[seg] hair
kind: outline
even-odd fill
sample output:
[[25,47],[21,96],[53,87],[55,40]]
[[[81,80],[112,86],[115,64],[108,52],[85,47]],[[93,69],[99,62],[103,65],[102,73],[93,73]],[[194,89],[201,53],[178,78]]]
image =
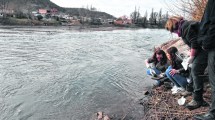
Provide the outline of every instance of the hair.
[[160,49],[162,48],[156,48],[154,49],[154,53],[152,57],[152,58],[155,62],[155,66],[158,62],[158,61],[156,57],[157,53],[158,54],[163,56],[160,62],[161,62],[161,65],[165,65],[167,62],[167,57],[164,51],[162,50]]
[[179,50],[175,47],[169,47],[171,48],[167,49],[167,53],[169,54],[171,59],[170,62],[171,66],[174,68],[176,63],[175,62],[176,58],[177,58],[176,54],[178,51]]
[[171,32],[172,32],[177,29],[178,29],[178,25],[179,21],[183,20],[183,17],[179,16],[173,16],[171,17],[167,20],[167,21],[165,25],[165,29],[166,29]]

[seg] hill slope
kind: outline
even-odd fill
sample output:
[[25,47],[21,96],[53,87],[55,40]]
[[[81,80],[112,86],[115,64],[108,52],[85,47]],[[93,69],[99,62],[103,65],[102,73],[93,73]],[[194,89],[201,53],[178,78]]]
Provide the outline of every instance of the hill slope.
[[37,10],[41,8],[47,8],[45,9],[55,8],[59,10],[60,12],[64,12],[69,14],[73,16],[80,16],[91,17],[104,18],[108,19],[115,18],[115,17],[111,15],[104,12],[92,11],[82,8],[64,8],[57,5],[49,0],[5,0],[9,2],[8,7],[8,8],[13,9],[17,11],[27,10],[32,11],[33,11]]

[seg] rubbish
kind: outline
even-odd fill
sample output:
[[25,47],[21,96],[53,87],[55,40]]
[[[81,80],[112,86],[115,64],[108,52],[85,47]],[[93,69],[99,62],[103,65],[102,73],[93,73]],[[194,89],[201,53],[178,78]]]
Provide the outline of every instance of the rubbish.
[[192,80],[190,78],[186,78],[188,83],[192,83]]
[[186,100],[183,95],[179,100],[178,98],[178,104],[182,106],[183,104],[184,106]]
[[182,63],[181,63],[184,69],[187,70],[189,65],[188,60],[189,59],[184,59]]

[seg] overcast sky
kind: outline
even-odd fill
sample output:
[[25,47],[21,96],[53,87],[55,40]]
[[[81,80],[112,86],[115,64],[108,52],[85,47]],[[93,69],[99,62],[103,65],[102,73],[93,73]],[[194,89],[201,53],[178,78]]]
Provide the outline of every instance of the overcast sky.
[[166,4],[167,2],[171,2],[173,0],[50,0],[53,2],[62,7],[69,7],[76,8],[87,7],[88,4],[89,8],[91,5],[96,8],[100,11],[106,12],[117,17],[124,15],[130,16],[130,14],[134,11],[135,7],[139,8],[140,13],[142,16],[144,15],[146,10],[148,11],[148,14],[151,13],[151,9],[154,8],[154,11],[160,12],[159,11],[162,7],[163,13],[166,13],[167,9],[167,5]]

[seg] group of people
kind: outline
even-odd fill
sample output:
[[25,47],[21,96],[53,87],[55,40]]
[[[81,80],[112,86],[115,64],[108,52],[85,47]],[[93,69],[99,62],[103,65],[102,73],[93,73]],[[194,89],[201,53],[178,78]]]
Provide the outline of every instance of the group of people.
[[145,60],[146,65],[148,69],[147,70],[147,74],[157,78],[155,86],[159,86],[161,85],[161,81],[160,79],[166,76],[174,85],[175,86],[171,89],[173,94],[177,94],[176,93],[185,91],[186,88],[189,82],[189,73],[190,73],[188,69],[185,70],[181,63],[183,62],[182,58],[180,56],[179,58],[179,53],[177,48],[175,47],[169,47],[171,48],[167,49],[166,53],[162,50],[159,48],[156,49],[155,48],[153,57]]
[[[173,93],[177,93],[179,91],[184,91],[189,81],[186,79],[191,76],[193,84],[193,92],[192,90],[193,99],[185,106],[192,110],[204,106],[209,106],[208,102],[204,102],[203,95],[204,82],[202,76],[206,68],[208,69],[208,73],[210,85],[212,90],[212,102],[209,109],[208,113],[201,115],[195,115],[194,118],[198,120],[215,120],[215,0],[208,0],[201,22],[190,21],[184,20],[183,17],[173,17],[169,18],[165,26],[166,29],[172,33],[174,33],[181,37],[184,43],[190,47],[190,56],[188,60],[188,64],[192,64],[191,70],[184,69],[182,65],[182,59],[178,55],[178,51],[176,47],[171,47],[165,52],[160,49],[156,49],[152,58],[150,58],[145,61],[148,68],[147,73],[148,75],[159,76],[163,76],[165,75],[168,79],[174,83],[174,87],[172,89]],[[157,80],[157,85],[161,84],[159,80]],[[150,63],[154,63],[154,65],[150,65]]]

